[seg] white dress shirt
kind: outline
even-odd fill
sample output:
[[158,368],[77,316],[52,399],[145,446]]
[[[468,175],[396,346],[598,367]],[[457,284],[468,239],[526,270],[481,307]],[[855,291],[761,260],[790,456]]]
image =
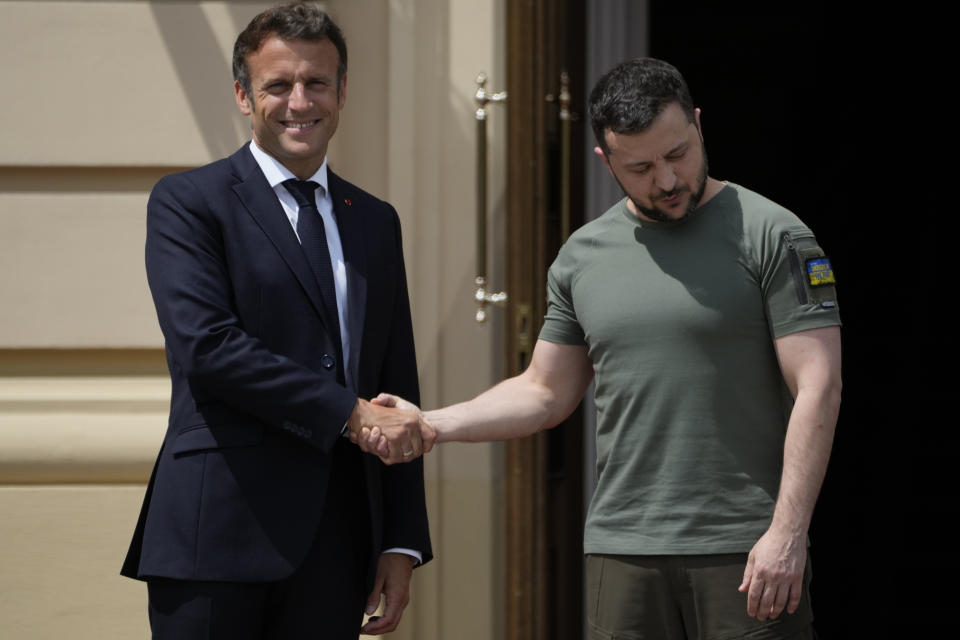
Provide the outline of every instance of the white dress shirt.
[[[316,207],[322,218],[333,272],[343,357],[342,365],[346,376],[350,376],[349,368],[351,344],[347,321],[348,316],[347,275],[343,250],[328,188],[327,169],[327,162],[325,158],[323,163],[316,173],[308,179],[321,185],[315,191]],[[280,202],[296,235],[299,206],[291,193],[283,186],[283,182],[290,179],[299,179],[277,160],[259,148],[255,143],[251,141],[250,150]]]
[[[329,192],[327,174],[327,162],[325,158],[320,168],[307,180],[318,183],[320,187],[315,190],[316,206],[323,220],[333,272],[343,354],[343,365],[345,376],[349,376],[350,337],[347,322],[347,307],[348,303],[346,266],[340,237],[333,209],[333,203]],[[290,179],[299,179],[276,159],[259,148],[252,140],[248,145],[254,158],[278,198],[296,235],[299,206],[292,194],[283,186],[283,182]],[[402,553],[415,558],[418,564],[422,562],[422,554],[417,550],[402,548],[390,548],[382,553]]]

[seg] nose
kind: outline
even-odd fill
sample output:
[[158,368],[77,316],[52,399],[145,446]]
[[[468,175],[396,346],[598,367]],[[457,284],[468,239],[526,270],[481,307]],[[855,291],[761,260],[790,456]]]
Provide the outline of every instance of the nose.
[[309,108],[309,100],[307,96],[304,84],[297,82],[292,89],[288,101],[289,107],[293,110],[298,111],[302,111]]
[[676,185],[677,181],[676,174],[670,163],[664,163],[656,170],[655,177],[655,185],[661,190],[667,192],[672,191]]

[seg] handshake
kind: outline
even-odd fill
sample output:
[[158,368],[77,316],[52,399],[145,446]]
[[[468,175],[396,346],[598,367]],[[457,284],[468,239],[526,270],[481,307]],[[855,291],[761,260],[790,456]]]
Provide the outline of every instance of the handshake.
[[386,464],[411,461],[431,450],[436,439],[437,432],[425,419],[423,414],[417,406],[401,398],[388,394],[382,393],[370,401],[359,399],[347,423],[350,441],[357,445],[364,451],[377,456]]

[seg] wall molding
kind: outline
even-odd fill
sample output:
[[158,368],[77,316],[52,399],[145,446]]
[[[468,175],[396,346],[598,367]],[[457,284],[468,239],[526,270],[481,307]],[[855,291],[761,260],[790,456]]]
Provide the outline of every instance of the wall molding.
[[0,377],[0,484],[89,483],[141,483],[147,480],[165,431],[171,386],[166,376],[109,376],[87,377],[52,376],[48,377]]

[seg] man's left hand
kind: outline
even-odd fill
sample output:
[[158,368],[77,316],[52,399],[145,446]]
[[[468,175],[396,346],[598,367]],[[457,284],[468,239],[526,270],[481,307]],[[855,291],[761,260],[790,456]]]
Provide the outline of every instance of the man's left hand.
[[749,554],[742,584],[739,588],[740,593],[747,593],[747,614],[762,621],[776,618],[785,610],[792,614],[798,609],[803,590],[802,585],[807,553],[805,535],[794,535],[782,533],[771,528],[758,541]]
[[361,629],[361,634],[378,635],[394,631],[398,625],[403,612],[409,602],[409,587],[413,569],[416,560],[411,556],[401,553],[385,553],[380,556],[374,589],[368,598],[366,610],[368,615],[376,611],[380,603],[381,593],[384,597],[385,605],[383,616],[371,617]]

